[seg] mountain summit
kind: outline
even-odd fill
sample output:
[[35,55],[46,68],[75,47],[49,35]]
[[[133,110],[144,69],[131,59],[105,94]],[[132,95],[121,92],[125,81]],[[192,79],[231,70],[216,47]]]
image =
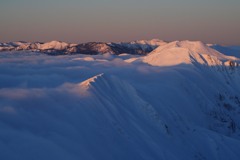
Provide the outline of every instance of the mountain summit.
[[177,65],[186,64],[198,63],[211,66],[216,65],[218,65],[225,62],[229,60],[233,61],[237,59],[234,57],[227,56],[211,48],[205,44],[199,41],[175,41],[162,46],[160,46],[151,52],[145,57],[143,61],[152,65],[157,66],[173,66]]

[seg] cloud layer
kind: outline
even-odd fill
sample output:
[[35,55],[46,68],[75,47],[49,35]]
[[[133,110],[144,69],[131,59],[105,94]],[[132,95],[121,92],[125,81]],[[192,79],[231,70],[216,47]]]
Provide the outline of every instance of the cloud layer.
[[[71,160],[84,159],[88,160],[97,159],[103,160],[110,159],[197,159],[205,158],[214,159],[238,159],[240,155],[238,149],[240,147],[237,127],[234,133],[232,126],[238,126],[239,119],[237,115],[239,108],[237,102],[239,87],[234,81],[238,82],[238,72],[230,72],[236,77],[226,82],[226,75],[230,75],[228,71],[221,72],[205,67],[196,68],[192,65],[183,65],[167,67],[156,67],[137,61],[130,63],[129,59],[138,57],[126,54],[118,56],[108,54],[91,56],[85,55],[49,56],[43,54],[18,52],[2,52],[0,56],[0,155],[0,159],[22,160],[31,159],[47,159]],[[234,110],[224,107],[224,103],[230,105]]]

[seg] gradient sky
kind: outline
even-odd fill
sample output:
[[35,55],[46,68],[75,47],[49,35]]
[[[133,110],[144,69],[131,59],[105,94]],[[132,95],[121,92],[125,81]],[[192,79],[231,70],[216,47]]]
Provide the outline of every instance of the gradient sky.
[[0,0],[0,42],[16,41],[20,40],[29,41],[42,41],[59,40],[78,43],[92,41],[128,41],[140,39],[148,39],[157,38],[165,40],[200,40],[211,43],[218,43],[230,45],[240,45],[240,0],[37,0]]

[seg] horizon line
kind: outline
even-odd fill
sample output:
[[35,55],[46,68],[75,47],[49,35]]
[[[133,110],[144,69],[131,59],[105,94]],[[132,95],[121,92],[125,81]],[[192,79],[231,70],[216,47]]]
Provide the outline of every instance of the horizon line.
[[231,44],[217,43],[207,42],[200,40],[195,40],[197,39],[192,40],[188,39],[182,39],[170,40],[166,40],[157,38],[154,38],[150,39],[140,39],[121,41],[92,41],[80,42],[76,42],[78,43],[68,41],[52,39],[53,40],[39,41],[27,41],[23,40],[11,41],[7,41],[3,42],[1,41],[0,43],[10,43],[14,42],[31,43],[46,43],[55,41],[60,42],[62,42],[70,44],[77,44],[94,43],[124,43],[140,41],[148,41],[157,40],[162,41],[168,43],[170,43],[176,41],[190,41],[194,42],[199,41],[205,44],[219,45],[224,46],[240,46],[240,44]]

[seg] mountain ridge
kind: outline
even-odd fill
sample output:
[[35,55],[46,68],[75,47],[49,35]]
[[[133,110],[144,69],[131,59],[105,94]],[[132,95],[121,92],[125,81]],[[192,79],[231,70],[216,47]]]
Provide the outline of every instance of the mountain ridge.
[[164,41],[157,39],[153,39],[151,40],[144,40],[128,42],[121,42],[117,43],[113,42],[90,42],[77,44],[73,43],[68,43],[61,41],[53,40],[53,41],[42,43],[44,42],[25,42],[21,41],[4,43],[0,43],[0,51],[31,51],[44,53],[52,55],[73,54],[102,54],[106,53],[117,54],[125,53],[134,54],[146,54],[150,52],[154,49],[161,45],[168,43]]
[[240,53],[239,46],[227,46],[216,44],[210,44],[204,43],[200,41],[191,41],[187,40],[179,41],[174,41],[170,42],[158,39],[153,39],[151,40],[139,40],[128,42],[96,42],[78,43],[80,44],[72,43],[68,43],[61,41],[55,40],[47,42],[32,42],[18,41],[14,42],[0,43],[0,52],[9,51],[13,52],[14,51],[24,51],[37,52],[46,54],[51,55],[58,55],[79,54],[83,54],[92,55],[103,54],[107,53],[117,55],[125,53],[129,54],[138,55],[145,55],[149,54],[153,52],[157,52],[162,46],[169,47],[169,45],[175,45],[176,48],[178,44],[183,45],[190,45],[184,48],[193,47],[195,46],[195,50],[203,47],[202,53],[207,52],[212,49],[213,49],[227,56],[232,56],[240,58]]
[[170,66],[184,64],[190,64],[197,63],[212,66],[220,65],[223,64],[228,61],[234,65],[235,67],[234,61],[238,60],[239,59],[233,56],[229,56],[219,52],[218,51],[199,41],[174,41],[162,46],[160,46],[151,52],[146,56],[143,58],[143,62],[156,66]]

